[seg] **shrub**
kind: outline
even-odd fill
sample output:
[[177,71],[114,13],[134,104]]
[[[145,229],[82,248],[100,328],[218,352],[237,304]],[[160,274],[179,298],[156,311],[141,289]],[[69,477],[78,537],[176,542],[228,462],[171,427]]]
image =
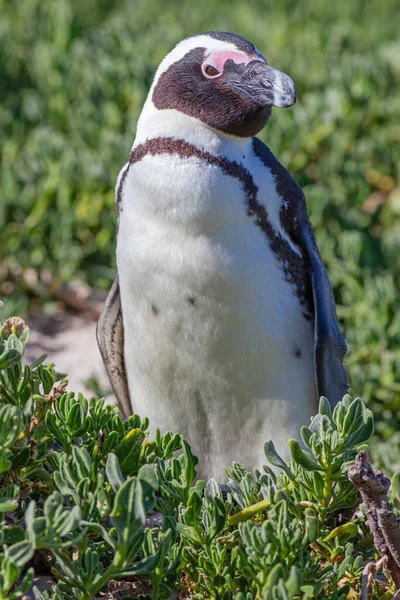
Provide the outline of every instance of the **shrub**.
[[[67,380],[41,357],[31,365],[23,365],[23,350],[30,333],[22,319],[7,319],[0,331],[0,538],[4,548],[0,554],[0,599],[14,600],[30,589],[37,567],[55,576],[52,592],[35,592],[36,600],[91,600],[112,581],[121,580],[129,588],[132,578],[150,583],[151,596],[141,598],[168,599],[176,587],[183,596],[196,599],[249,600],[286,600],[292,598],[342,600],[359,594],[363,569],[377,554],[362,511],[353,516],[358,503],[357,490],[347,477],[347,469],[373,432],[373,416],[360,400],[345,396],[332,413],[328,400],[321,398],[318,415],[301,432],[303,446],[290,439],[291,462],[285,462],[277,453],[271,440],[264,445],[268,465],[251,473],[235,462],[227,472],[228,486],[221,486],[214,480],[195,481],[197,460],[180,433],[157,433],[154,440],[148,437],[148,419],[134,415],[123,422],[116,407],[67,391]],[[391,577],[373,581],[374,598],[387,598]]]
[[349,342],[348,370],[353,389],[360,390],[375,415],[378,435],[392,444],[391,457],[399,452],[400,387],[397,378],[400,363],[399,248],[399,170],[397,157],[400,128],[398,0],[338,0],[334,2],[283,0],[277,3],[258,0],[248,2],[172,0],[165,2],[142,0],[109,2],[102,0],[26,0],[22,3],[1,1],[0,46],[0,118],[1,228],[0,295],[7,296],[6,311],[24,313],[36,302],[54,310],[52,291],[61,283],[84,278],[91,286],[109,289],[115,273],[115,223],[114,186],[119,170],[126,161],[134,138],[137,120],[155,70],[163,56],[184,36],[212,29],[238,32],[257,44],[272,65],[291,74],[298,88],[298,104],[289,111],[276,111],[261,136],[304,189],[321,253],[333,282],[340,318]]

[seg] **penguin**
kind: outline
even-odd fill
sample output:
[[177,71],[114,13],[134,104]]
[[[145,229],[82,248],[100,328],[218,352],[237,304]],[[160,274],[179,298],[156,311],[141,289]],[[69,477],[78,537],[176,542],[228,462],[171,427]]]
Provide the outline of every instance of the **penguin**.
[[138,122],[136,136],[129,158],[116,183],[117,227],[117,275],[98,322],[97,337],[104,364],[124,416],[136,413],[150,418],[150,430],[177,431],[185,436],[199,460],[198,477],[226,480],[225,470],[235,461],[250,469],[264,465],[263,444],[271,438],[285,457],[288,437],[298,438],[300,429],[317,411],[319,396],[326,396],[334,407],[349,389],[344,362],[346,343],[338,324],[332,287],[315,242],[302,190],[263,142],[256,137],[270,119],[272,107],[289,107],[295,103],[296,91],[291,77],[271,67],[255,45],[233,33],[209,32],[184,39],[161,61]]

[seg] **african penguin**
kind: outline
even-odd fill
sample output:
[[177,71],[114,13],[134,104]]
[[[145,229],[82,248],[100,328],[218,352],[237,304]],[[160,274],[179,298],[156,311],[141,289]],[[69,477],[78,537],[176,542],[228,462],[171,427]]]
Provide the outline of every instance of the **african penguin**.
[[334,406],[349,389],[343,361],[347,346],[338,326],[332,289],[314,239],[302,191],[270,151],[255,135],[267,124],[273,106],[288,107],[296,101],[295,87],[290,77],[271,67],[253,44],[233,33],[210,32],[183,39],[160,64],[141,114],[132,151],[119,176],[116,187],[118,222],[117,249],[117,275],[98,323],[98,342],[113,387],[125,416],[135,412],[149,417],[151,429],[179,431],[188,439],[199,460],[199,477],[224,480],[224,468],[237,461],[250,469],[264,465],[263,443],[271,438],[284,455],[289,437],[298,437],[300,429],[317,410],[317,397],[325,394]]

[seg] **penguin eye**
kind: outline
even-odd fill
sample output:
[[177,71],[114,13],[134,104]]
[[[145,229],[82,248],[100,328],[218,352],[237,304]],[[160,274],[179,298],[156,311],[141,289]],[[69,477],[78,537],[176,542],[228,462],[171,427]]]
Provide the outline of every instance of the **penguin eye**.
[[216,77],[216,76],[220,75],[220,73],[214,66],[210,65],[205,65],[203,69],[203,72],[207,77],[212,78]]

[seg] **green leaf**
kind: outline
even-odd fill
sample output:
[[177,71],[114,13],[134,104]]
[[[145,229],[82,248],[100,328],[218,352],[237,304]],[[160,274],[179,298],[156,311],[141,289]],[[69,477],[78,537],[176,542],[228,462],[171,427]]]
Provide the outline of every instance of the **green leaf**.
[[207,500],[211,502],[214,502],[215,497],[220,498],[221,498],[222,494],[221,495],[221,490],[218,484],[214,478],[211,478],[207,483],[204,490],[204,495]]
[[344,419],[346,415],[346,408],[344,407],[343,400],[336,405],[336,406],[333,413],[333,419],[335,423],[339,430],[342,430]]
[[32,499],[25,511],[24,519],[25,521],[26,529],[28,533],[31,542],[34,543],[34,530],[35,516],[36,502]]
[[136,561],[140,549],[143,544],[144,539],[145,535],[144,531],[140,530],[135,533],[134,535],[130,537],[128,546],[127,547],[125,557],[125,568],[130,564]]
[[12,469],[22,468],[22,467],[26,466],[31,459],[33,453],[31,449],[26,446],[20,449],[13,452],[12,459]]
[[140,465],[140,459],[142,448],[142,446],[147,438],[146,434],[142,430],[137,428],[129,431],[121,441],[115,450],[115,453],[118,458],[121,469],[123,473],[136,474]]
[[169,530],[168,532],[161,534],[159,538],[160,544],[158,549],[155,555],[147,557],[136,563],[135,563],[133,567],[128,570],[124,571],[121,575],[144,575],[151,572],[155,570],[162,561],[167,553],[169,549],[171,542],[171,533]]
[[227,510],[223,501],[216,496],[214,499],[214,513],[212,525],[209,529],[207,533],[210,540],[214,538],[217,535],[225,528],[227,519]]
[[76,505],[69,509],[65,509],[54,521],[53,526],[56,532],[59,537],[64,537],[70,533],[74,533],[80,522],[82,517],[81,508]]
[[150,488],[156,492],[159,488],[159,483],[155,472],[155,468],[151,465],[146,464],[141,466],[138,472],[137,478],[143,482],[146,482]]
[[76,435],[81,428],[83,424],[85,416],[83,407],[80,402],[75,402],[72,406],[68,413],[66,423],[67,428],[71,435]]
[[347,523],[337,527],[330,532],[328,536],[322,539],[325,542],[335,538],[346,538],[346,539],[354,537],[357,535],[358,529],[357,524],[352,522]]
[[110,453],[107,458],[106,469],[106,476],[112,487],[114,492],[117,493],[120,488],[121,488],[125,481],[120,468],[118,459],[116,455],[112,453]]
[[34,552],[34,548],[30,541],[25,541],[18,542],[12,545],[5,548],[5,554],[6,558],[14,564],[17,568],[21,569],[26,563],[30,561],[33,556]]
[[43,354],[41,355],[31,363],[30,367],[32,370],[35,369],[42,364],[47,357],[47,354]]
[[265,588],[268,589],[272,588],[272,586],[276,585],[280,579],[284,578],[285,573],[283,565],[279,563],[274,566],[270,571],[266,581]]
[[0,534],[0,542],[2,541],[6,544],[13,544],[17,542],[19,542],[25,539],[25,532],[22,528],[18,527],[12,527],[14,528],[3,529],[3,531],[2,531],[4,539],[2,540]]
[[304,444],[310,449],[311,449],[311,443],[310,441],[313,434],[308,427],[304,426],[302,426],[300,430],[301,437]]
[[190,526],[181,524],[182,523],[178,523],[177,526],[177,530],[180,535],[184,538],[186,538],[196,543],[203,543],[203,540],[196,530],[196,529]]
[[192,527],[196,527],[200,518],[200,513],[202,506],[202,500],[197,493],[191,493],[189,497],[187,507],[184,513],[183,518],[185,525]]
[[348,409],[343,423],[343,434],[348,437],[351,433],[355,432],[364,424],[365,420],[366,413],[366,409],[364,404],[360,398],[357,398],[353,400]]
[[285,585],[289,598],[293,598],[297,594],[299,593],[302,582],[302,575],[300,569],[293,564],[290,569],[289,576],[285,583]]
[[9,368],[21,360],[21,352],[15,349],[10,349],[0,355],[0,370],[5,370]]
[[72,455],[75,466],[77,470],[78,475],[80,479],[88,478],[90,479],[92,471],[92,467],[91,458],[89,453],[85,447],[80,448],[76,446],[72,446]]
[[264,453],[268,462],[269,462],[274,466],[282,469],[288,474],[290,473],[289,469],[287,465],[283,459],[279,456],[272,441],[270,440],[264,444]]
[[17,439],[23,428],[23,420],[21,411],[17,406],[7,404],[0,407],[0,447],[7,448],[11,447]]
[[[1,573],[3,578],[2,586],[5,590],[9,590],[14,584],[17,580],[19,576],[21,567],[18,567],[9,557],[4,559],[1,565]],[[14,548],[16,545],[14,543]]]
[[332,418],[332,410],[331,405],[329,401],[326,397],[322,396],[320,397],[319,406],[319,412],[321,415],[325,415],[331,422]]
[[146,516],[146,512],[155,506],[154,490],[145,482],[135,478],[131,478],[124,483],[117,492],[114,502],[113,510],[110,516],[112,524],[116,528],[119,538],[127,544],[131,536],[141,527],[145,524]]
[[326,415],[322,414],[318,414],[314,417],[312,417],[309,429],[314,434],[315,434],[318,441],[322,442],[325,436],[326,432],[332,429],[331,423],[329,419]]
[[354,447],[366,442],[372,437],[374,430],[374,421],[371,410],[366,409],[365,414],[365,423],[356,431],[347,437],[346,442],[347,447],[350,448]]
[[18,508],[19,504],[19,502],[18,498],[12,498],[0,497],[0,513],[13,512]]
[[[172,436],[170,432],[167,432],[163,437],[162,442],[163,454],[163,458],[166,459],[172,457],[173,453],[181,447],[182,443],[182,439],[181,435],[177,433]],[[167,435],[168,437],[168,442],[166,443]]]
[[192,454],[190,444],[182,437],[182,448],[183,452],[179,459],[183,464],[183,471],[185,484],[187,489],[189,489],[193,482],[196,476],[196,468],[195,468],[198,463],[198,459]]
[[9,451],[0,449],[0,474],[1,474],[11,469],[12,464],[10,459],[9,458],[11,455]]
[[315,493],[315,497],[319,499],[322,498],[324,486],[324,480],[322,475],[318,470],[317,472],[316,470],[312,472],[312,480]]
[[118,414],[114,414],[112,420],[112,424],[113,430],[114,430],[118,433],[119,437],[122,440],[124,438],[125,434],[124,424],[123,424],[122,420]]
[[110,431],[112,432],[108,433],[106,438],[101,449],[102,450],[102,454],[103,456],[107,456],[108,454],[114,450],[117,445],[119,440],[119,436],[117,432],[115,431]]
[[297,441],[291,438],[288,443],[292,458],[293,461],[301,466],[306,470],[311,471],[318,470],[323,471],[323,469],[308,452],[304,452]]
[[45,394],[49,394],[51,391],[55,382],[55,379],[49,368],[45,367],[42,367],[40,373],[41,381],[42,379],[43,389]]
[[35,572],[33,568],[34,567],[30,567],[27,571],[24,577],[20,583],[18,589],[18,593],[22,593],[23,595],[27,594],[32,587],[32,584],[35,576]]
[[314,510],[308,508],[304,510],[305,520],[305,527],[304,544],[312,544],[318,539],[319,535],[319,521],[318,516]]
[[55,471],[52,475],[54,482],[54,483],[59,490],[62,494],[67,496],[69,495],[73,496],[76,491],[76,488],[68,483],[61,475],[60,471]]
[[47,428],[52,435],[65,446],[66,444],[66,440],[60,428],[57,424],[55,416],[50,412],[52,411],[48,411],[47,410],[45,419]]
[[6,344],[7,351],[13,349],[17,351],[21,356],[24,351],[24,344],[16,335],[12,333],[7,339]]

